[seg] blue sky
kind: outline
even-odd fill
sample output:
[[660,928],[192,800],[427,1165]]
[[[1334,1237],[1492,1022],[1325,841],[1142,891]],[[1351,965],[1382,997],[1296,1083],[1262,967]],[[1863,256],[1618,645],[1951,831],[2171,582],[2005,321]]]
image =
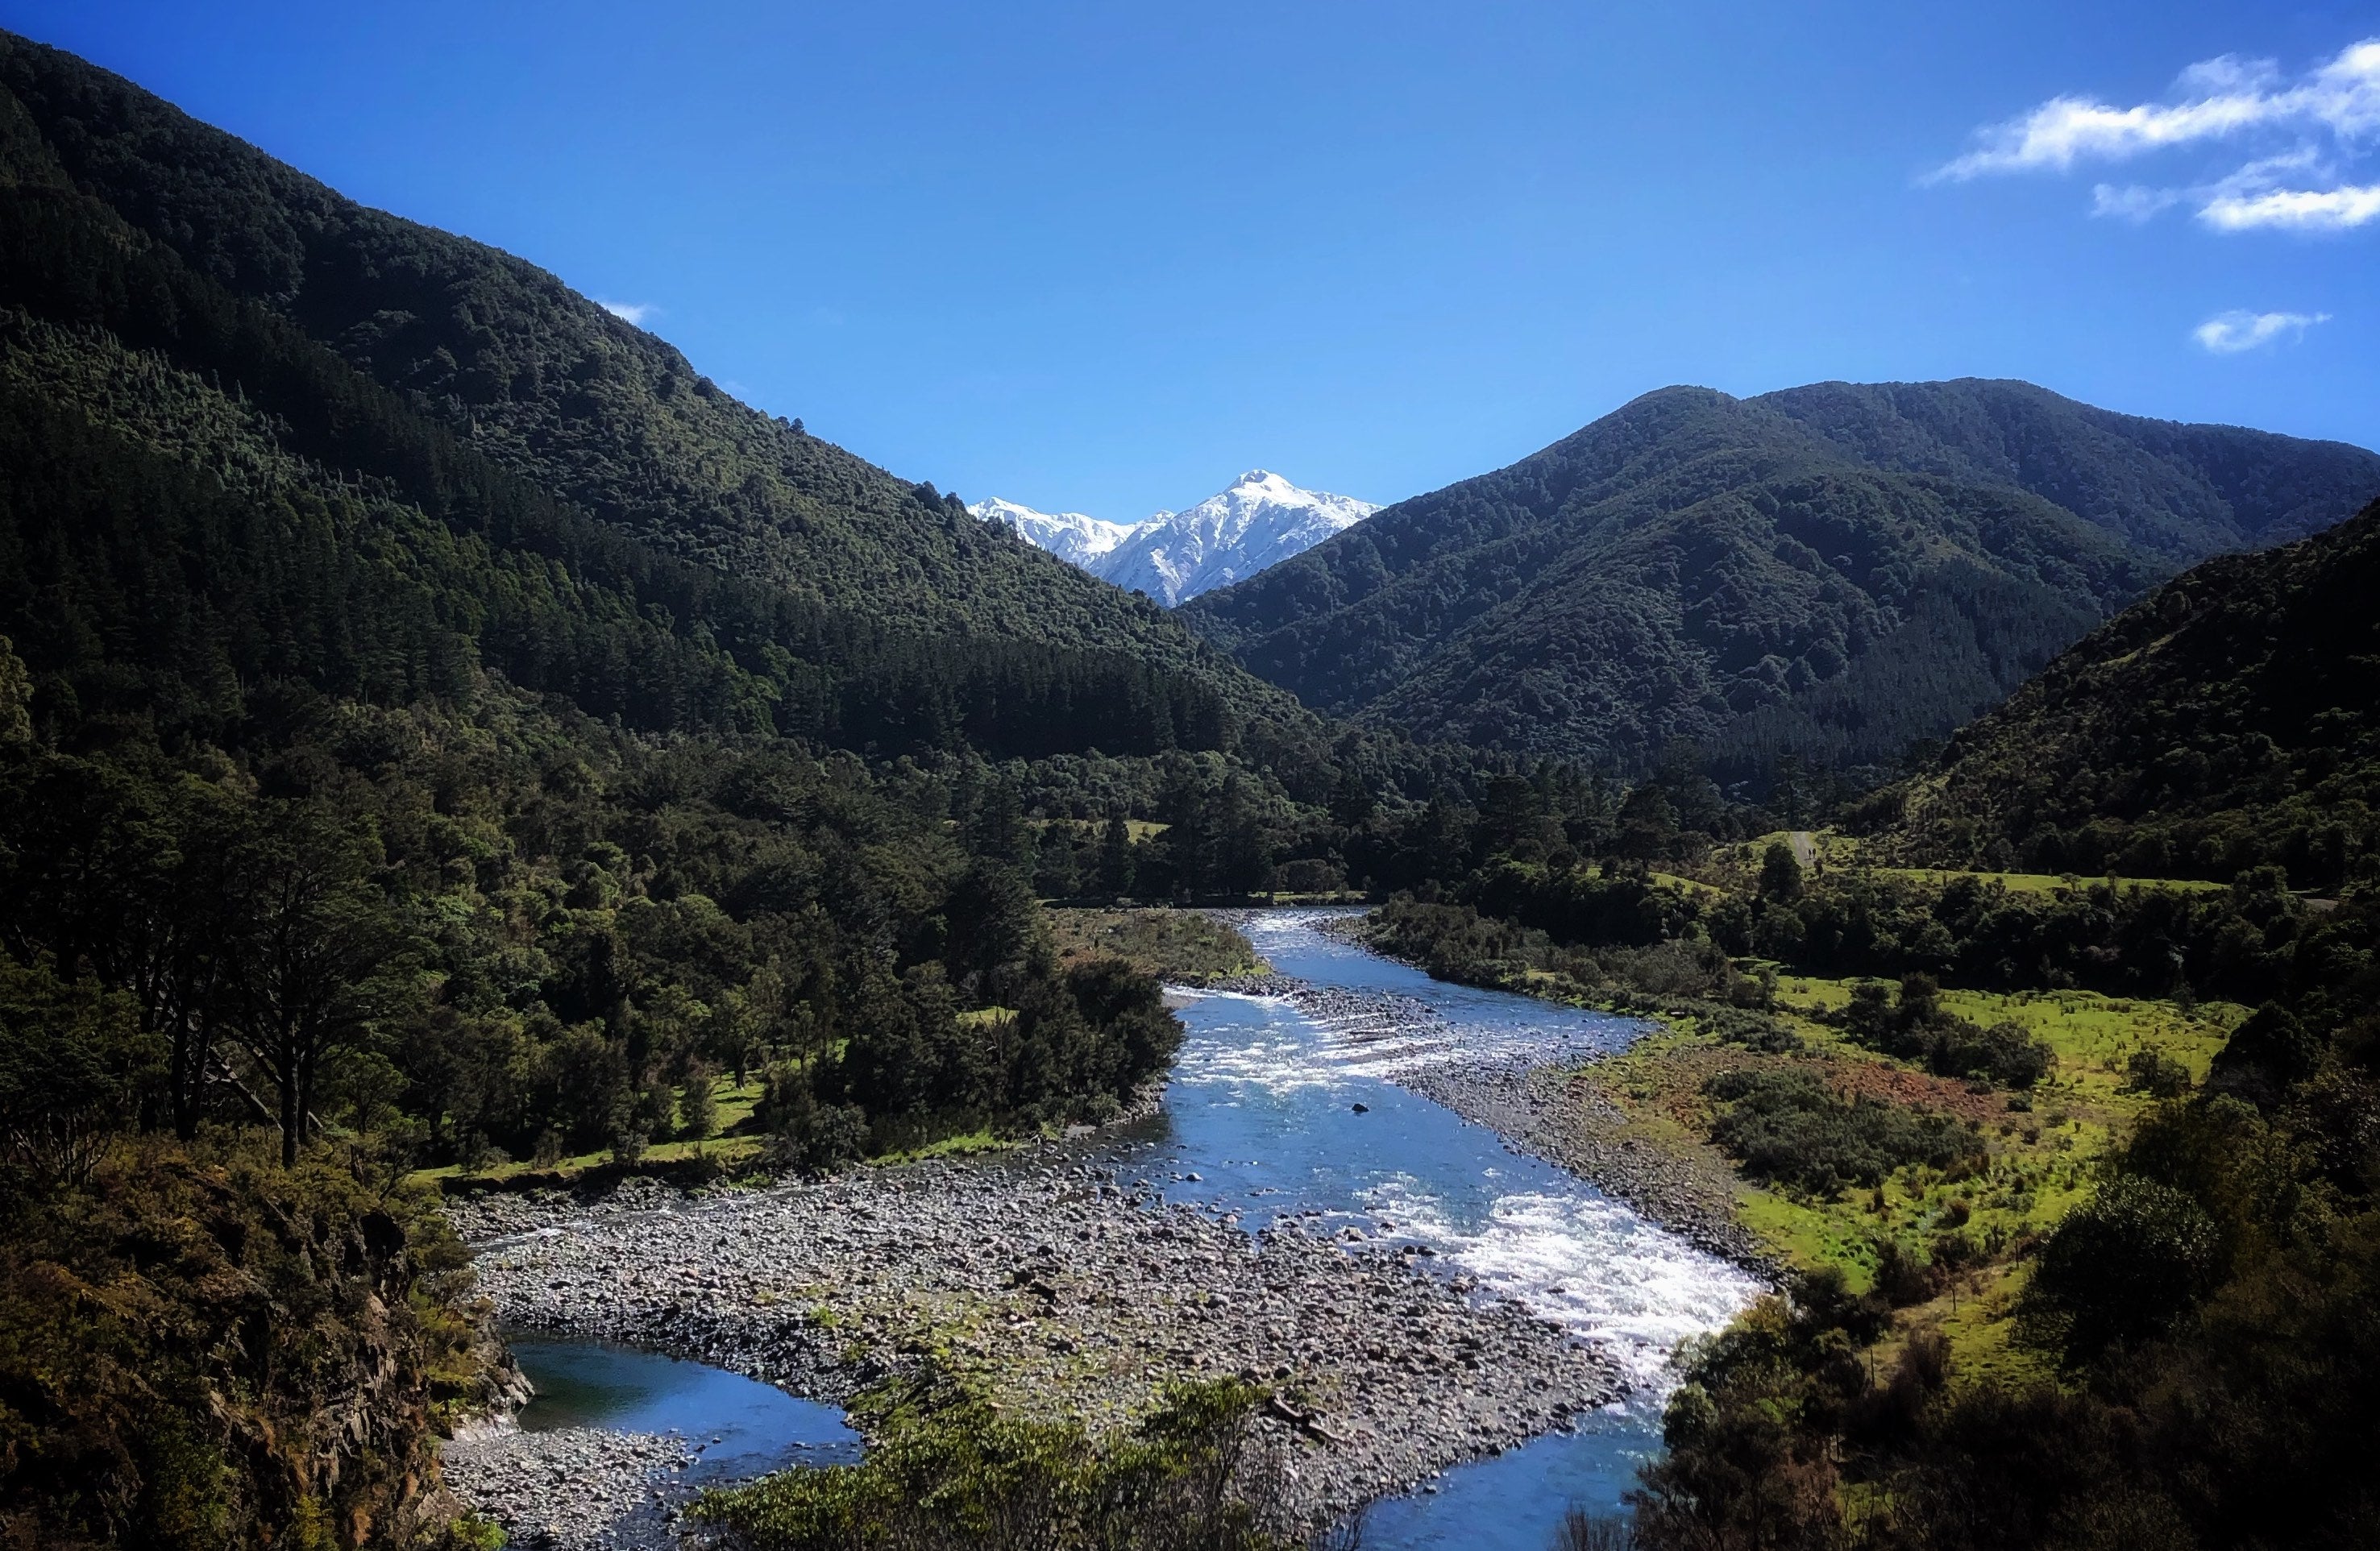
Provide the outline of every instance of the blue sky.
[[2357,42],[2380,38],[2380,4],[988,4],[396,5],[0,0],[0,25],[86,55],[368,202],[502,246],[624,306],[740,395],[905,475],[961,491],[1127,518],[1200,498],[1250,466],[1382,503],[1506,464],[1651,388],[1682,381],[1747,394],[1818,380],[2020,376],[2110,408],[2380,443],[2380,94],[2361,94]]

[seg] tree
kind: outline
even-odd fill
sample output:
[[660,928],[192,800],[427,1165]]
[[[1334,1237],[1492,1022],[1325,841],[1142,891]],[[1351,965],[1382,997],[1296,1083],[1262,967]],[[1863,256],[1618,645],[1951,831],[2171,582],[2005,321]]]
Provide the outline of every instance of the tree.
[[1130,896],[1133,889],[1135,867],[1129,826],[1121,812],[1111,813],[1102,832],[1098,861],[1098,877],[1100,891],[1111,897]]
[[1261,826],[1260,812],[1246,778],[1235,771],[1227,776],[1213,803],[1206,826],[1208,847],[1205,872],[1209,885],[1235,892],[1251,892],[1265,886],[1271,866],[1271,854]]
[[1079,886],[1073,823],[1051,821],[1042,830],[1034,876],[1034,891],[1044,897],[1063,898],[1075,895]]
[[1005,779],[995,780],[987,787],[967,834],[968,848],[978,854],[1011,863],[1027,862],[1035,854],[1030,828],[1025,822],[1016,788]]
[[154,1080],[159,1063],[156,1041],[140,1028],[129,996],[103,990],[92,981],[62,982],[46,961],[25,966],[0,955],[0,1139],[9,1159],[47,1181],[78,1184],[88,1179],[111,1133],[129,1122],[140,1088]]
[[311,1116],[310,1100],[324,1060],[341,1048],[357,1043],[396,1001],[398,990],[389,971],[407,943],[383,898],[363,879],[370,854],[366,842],[311,804],[285,804],[270,812],[240,850],[233,883],[227,979],[234,1036],[274,1089],[284,1165],[294,1168]]
[[715,1134],[718,1126],[717,1106],[714,1095],[714,1073],[706,1062],[698,1060],[688,1063],[678,1104],[680,1129],[685,1136],[695,1139],[704,1139]]
[[2157,1334],[2210,1286],[2217,1271],[2220,1244],[2216,1225],[2194,1199],[2177,1189],[2134,1175],[2119,1173],[2102,1182],[2093,1200],[2066,1218],[2046,1242],[2026,1296],[2030,1315],[2061,1333],[2069,1357],[2084,1360],[2119,1342],[2138,1340]]
[[1614,854],[1624,858],[1650,861],[1667,857],[1680,830],[1677,811],[1661,786],[1648,782],[1633,788],[1621,806],[1617,818],[1618,832],[1613,842]]
[[218,1081],[224,935],[233,849],[244,821],[243,800],[195,776],[154,782],[102,761],[54,757],[38,762],[18,794],[22,818],[13,830],[0,939],[21,958],[51,953],[69,975],[85,973],[132,996],[142,1032],[164,1042],[164,1119],[184,1141],[194,1137],[211,1084]]
[[1803,884],[1803,869],[1791,845],[1780,841],[1771,842],[1765,852],[1759,881],[1759,892],[1764,899],[1781,903],[1789,903],[1801,896]]
[[33,734],[30,715],[32,690],[30,674],[24,662],[14,654],[10,638],[0,635],[0,746],[29,742]]
[[1332,822],[1343,828],[1357,828],[1372,816],[1378,806],[1374,794],[1352,767],[1342,766],[1330,800],[1329,810]]

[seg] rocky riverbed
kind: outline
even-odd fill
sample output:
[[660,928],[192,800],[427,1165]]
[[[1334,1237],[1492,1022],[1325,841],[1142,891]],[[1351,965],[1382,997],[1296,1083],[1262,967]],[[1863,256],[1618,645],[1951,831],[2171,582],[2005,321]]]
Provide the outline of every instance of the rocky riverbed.
[[[975,1376],[1006,1404],[1118,1428],[1147,1411],[1168,1380],[1236,1374],[1263,1381],[1281,1398],[1262,1423],[1305,1511],[1324,1517],[1550,1430],[1621,1392],[1620,1375],[1598,1351],[1512,1303],[1488,1303],[1382,1220],[1347,1229],[1286,1215],[1254,1222],[1163,1204],[1152,1180],[1114,1174],[1085,1141],[982,1160],[861,1170],[825,1183],[692,1197],[650,1181],[631,1181],[599,1203],[562,1195],[488,1197],[452,1206],[503,1321],[516,1328],[628,1343],[719,1365],[830,1402],[929,1357]],[[1414,996],[1330,987],[1267,973],[1205,988],[1288,999],[1351,1049],[1378,1045],[1380,1073],[1584,1178],[1706,1250],[1768,1270],[1732,1211],[1736,1182],[1721,1159],[1689,1157],[1640,1136],[1577,1064],[1465,1051],[1461,1033]],[[581,1551],[678,1544],[687,1442],[604,1433],[483,1434],[449,1448],[450,1478],[462,1496],[511,1527],[516,1544]]]
[[468,1429],[443,1447],[442,1466],[447,1485],[463,1502],[505,1527],[509,1545],[528,1551],[638,1551],[674,1545],[682,1508],[695,1492],[685,1473],[700,1454],[682,1436],[582,1427],[529,1433],[504,1424]]
[[[858,1171],[839,1181],[694,1199],[642,1192],[590,1206],[565,1197],[501,1197],[455,1206],[458,1228],[478,1244],[481,1284],[507,1325],[561,1335],[624,1341],[729,1368],[818,1399],[835,1400],[929,1354],[978,1377],[1007,1403],[1112,1428],[1144,1412],[1168,1380],[1236,1375],[1260,1379],[1282,1398],[1264,1424],[1289,1455],[1297,1500],[1316,1514],[1333,1513],[1547,1431],[1618,1395],[1618,1375],[1600,1354],[1514,1303],[1481,1302],[1463,1280],[1432,1274],[1420,1246],[1381,1243],[1358,1227],[1322,1239],[1300,1217],[1246,1225],[1159,1203],[1145,1186],[1055,1147],[993,1163],[940,1162]],[[516,1508],[474,1496],[466,1472],[464,1497],[540,1525],[535,1493]]]

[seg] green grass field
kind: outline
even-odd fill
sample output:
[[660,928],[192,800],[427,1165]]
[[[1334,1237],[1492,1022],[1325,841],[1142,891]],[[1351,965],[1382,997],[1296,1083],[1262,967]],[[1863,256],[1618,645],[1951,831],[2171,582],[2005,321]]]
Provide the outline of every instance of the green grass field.
[[2221,891],[2228,886],[2205,880],[2149,878],[2099,878],[1997,872],[1962,872],[1937,869],[1878,866],[1867,869],[1879,876],[1903,878],[1942,886],[1960,877],[1972,877],[1988,884],[1998,884],[2012,893],[2054,895],[2106,884],[2120,889],[2137,888],[2184,892]]
[[[747,1125],[765,1089],[757,1074],[740,1087],[722,1078],[712,1086],[716,1121],[714,1135],[705,1139],[682,1139],[650,1145],[640,1154],[640,1161],[654,1164],[680,1163],[706,1152],[731,1173],[749,1163],[760,1150],[760,1138],[735,1133]],[[453,1164],[414,1171],[412,1180],[435,1183],[464,1179],[499,1182],[528,1174],[551,1172],[568,1180],[613,1162],[615,1157],[609,1148],[562,1157],[549,1167],[526,1159],[513,1159],[471,1171]]]
[[1793,1267],[1839,1266],[1856,1290],[1874,1286],[1878,1244],[1888,1238],[1931,1255],[1951,1232],[1973,1257],[1932,1301],[1901,1312],[1899,1328],[1938,1327],[1951,1341],[1956,1371],[1968,1377],[2044,1373],[2037,1352],[2011,1339],[2011,1309],[2024,1275],[2022,1246],[2047,1231],[2088,1195],[2096,1162],[2153,1101],[2124,1086],[2129,1057],[2146,1048],[2183,1065],[2196,1083],[2247,1010],[2228,1004],[2180,1005],[2075,991],[2025,993],[1942,992],[1945,1010],[1984,1024],[2014,1020],[2048,1044],[2058,1058],[2054,1072],[2031,1091],[2018,1095],[1934,1076],[1858,1046],[1811,1015],[1847,1005],[1855,981],[1782,976],[1777,986],[1779,1016],[1805,1043],[1800,1052],[1771,1056],[1724,1044],[1682,1019],[1590,1070],[1597,1086],[1622,1109],[1628,1135],[1723,1169],[1707,1140],[1717,1109],[1701,1092],[1705,1081],[1722,1070],[1767,1066],[1815,1068],[1837,1091],[1863,1093],[1961,1118],[1985,1141],[1985,1157],[1943,1170],[1921,1165],[1900,1168],[1876,1190],[1852,1189],[1829,1198],[1738,1180],[1737,1217],[1769,1250]]
[[[2221,891],[2227,884],[2193,879],[2138,878],[1869,866],[1861,860],[1862,842],[1857,838],[1824,829],[1811,833],[1812,848],[1825,871],[1858,868],[1888,877],[1942,886],[1960,877],[1971,877],[1985,883],[1997,883],[2012,893],[2047,895],[2105,884],[2186,891]],[[1789,842],[1790,832],[1779,830],[1713,853],[1714,865],[1748,877],[1756,873],[1770,844]]]

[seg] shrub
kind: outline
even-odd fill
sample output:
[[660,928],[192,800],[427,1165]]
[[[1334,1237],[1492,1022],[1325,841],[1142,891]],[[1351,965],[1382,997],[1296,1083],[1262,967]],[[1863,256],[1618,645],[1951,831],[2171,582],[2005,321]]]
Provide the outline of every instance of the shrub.
[[2180,1097],[2189,1091],[2191,1084],[2188,1069],[2180,1062],[2167,1058],[2157,1051],[2143,1049],[2133,1053],[2127,1062],[2127,1087],[2131,1091],[2157,1099],[2168,1099]]
[[2131,1174],[2116,1174],[2101,1184],[2092,1201],[2063,1220],[2045,1242],[2025,1300],[2034,1327],[2061,1340],[2070,1359],[2086,1360],[2120,1342],[2136,1341],[2160,1332],[2208,1286],[2218,1263],[2217,1226],[2194,1199],[2178,1190]]
[[713,1074],[707,1066],[698,1062],[689,1066],[678,1102],[680,1131],[685,1137],[700,1140],[715,1134],[718,1123]]
[[870,1551],[876,1547],[1027,1545],[1055,1551],[1130,1546],[1160,1551],[1273,1551],[1290,1545],[1277,1464],[1258,1445],[1253,1424],[1264,1392],[1235,1379],[1174,1387],[1160,1410],[1115,1444],[1096,1444],[1079,1424],[1017,1417],[929,1370],[897,1390],[869,1398],[878,1439],[861,1464],[790,1470],[745,1486],[706,1491],[691,1509],[695,1517],[727,1527],[756,1551]]
[[1952,1018],[1937,1024],[1925,1052],[1925,1064],[1937,1074],[1986,1080],[2003,1088],[2030,1088],[2048,1073],[2055,1063],[2054,1053],[2019,1024],[2008,1020],[1984,1028],[1965,1020]]
[[769,1136],[761,1155],[764,1165],[773,1170],[817,1176],[861,1156],[868,1133],[867,1114],[856,1107],[823,1102],[816,1096],[807,1069],[785,1066],[771,1069],[754,1117]]
[[1874,1185],[1905,1164],[1923,1163],[1939,1168],[1984,1151],[1982,1141],[1948,1118],[1864,1097],[1848,1102],[1830,1093],[1815,1074],[1802,1071],[1761,1072],[1741,1070],[1717,1074],[1705,1084],[1705,1094],[1730,1106],[1712,1129],[1715,1141],[1742,1161],[1746,1173],[1756,1179],[1795,1185],[1815,1194],[1830,1195],[1849,1185]]
[[1919,1064],[1939,1075],[1985,1081],[2005,1087],[2023,1090],[2039,1082],[2055,1065],[2055,1054],[2020,1024],[2006,1020],[1985,1028],[1942,1010],[1938,988],[1928,976],[1912,975],[1903,978],[1895,1005],[1883,987],[1871,984],[1856,986],[1840,1022],[1855,1042]]

